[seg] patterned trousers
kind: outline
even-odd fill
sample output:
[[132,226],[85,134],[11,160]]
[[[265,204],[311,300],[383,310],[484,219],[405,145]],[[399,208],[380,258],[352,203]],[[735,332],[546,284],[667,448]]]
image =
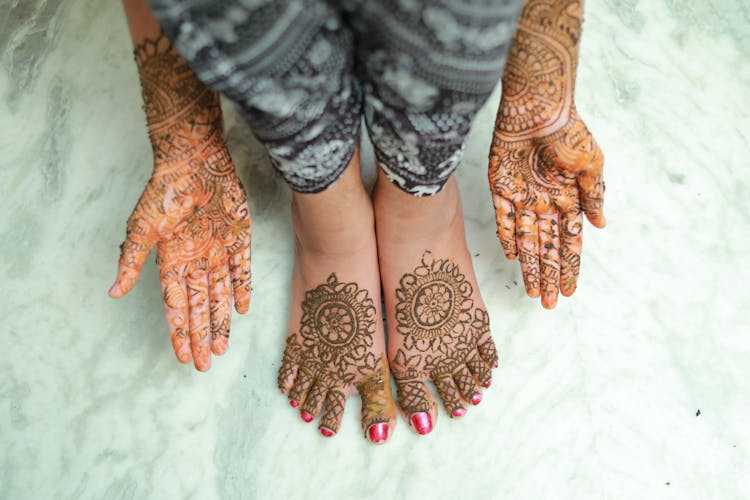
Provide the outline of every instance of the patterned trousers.
[[474,117],[500,79],[523,0],[152,0],[150,4],[166,35],[204,83],[232,99],[259,140],[265,145],[275,166],[293,190],[305,193],[322,192],[343,173],[358,143],[360,122],[363,115],[380,166],[394,184],[413,195],[430,195],[438,192],[461,161],[464,141]]

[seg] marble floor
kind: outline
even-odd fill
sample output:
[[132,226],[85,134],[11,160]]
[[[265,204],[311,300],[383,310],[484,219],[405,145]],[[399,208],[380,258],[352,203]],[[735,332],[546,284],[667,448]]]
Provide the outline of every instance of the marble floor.
[[401,422],[389,445],[374,448],[360,436],[357,400],[351,400],[340,435],[327,441],[301,422],[274,386],[286,324],[292,247],[287,188],[271,173],[264,155],[229,105],[226,109],[229,146],[249,193],[254,219],[254,298],[249,315],[235,316],[230,350],[206,375],[175,362],[162,317],[157,271],[151,260],[135,292],[118,302],[107,297],[127,217],[150,173],[150,155],[127,28],[119,3],[90,0],[0,0],[6,20],[0,22],[0,347],[0,373],[0,499],[279,498],[750,499],[750,164],[750,7],[745,0],[589,0],[579,76],[578,107],[606,153],[608,229],[586,227],[584,264],[578,292],[550,312],[523,295],[518,265],[505,260],[497,242],[484,170],[497,92],[478,117],[459,176],[467,218],[468,240],[503,362],[483,402],[460,422],[441,418],[434,433],[421,439]]

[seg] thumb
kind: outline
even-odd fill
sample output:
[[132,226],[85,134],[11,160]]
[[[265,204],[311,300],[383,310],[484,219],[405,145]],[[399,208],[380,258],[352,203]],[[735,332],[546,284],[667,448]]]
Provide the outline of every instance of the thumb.
[[134,287],[140,276],[143,264],[155,243],[149,235],[150,231],[145,227],[149,226],[136,216],[129,219],[126,239],[121,246],[121,253],[118,266],[118,271],[116,279],[108,293],[113,298],[119,298],[125,295]]

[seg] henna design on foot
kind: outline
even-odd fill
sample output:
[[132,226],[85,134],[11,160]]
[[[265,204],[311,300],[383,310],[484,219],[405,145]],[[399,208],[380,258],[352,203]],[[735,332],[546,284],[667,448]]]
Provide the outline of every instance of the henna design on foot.
[[373,352],[373,340],[376,330],[377,310],[367,290],[361,288],[355,283],[341,283],[333,272],[326,282],[306,292],[301,305],[302,313],[299,331],[288,336],[278,380],[282,392],[289,390],[289,399],[299,403],[309,422],[323,412],[320,424],[321,433],[329,438],[338,431],[343,413],[347,392],[355,387],[362,399],[362,431],[375,442],[386,441],[389,431],[378,424],[385,424],[386,429],[393,425],[395,416],[385,356]]
[[434,403],[424,384],[426,378],[433,380],[447,412],[455,418],[465,413],[467,400],[477,405],[481,399],[481,386],[491,379],[491,366],[497,361],[497,354],[489,332],[488,316],[484,310],[474,306],[472,286],[455,262],[449,259],[435,259],[430,251],[425,251],[419,265],[410,273],[404,274],[396,291],[396,330],[403,339],[403,344],[398,348],[392,361],[392,368],[398,391],[399,404],[419,433],[423,433],[425,415],[434,414]]

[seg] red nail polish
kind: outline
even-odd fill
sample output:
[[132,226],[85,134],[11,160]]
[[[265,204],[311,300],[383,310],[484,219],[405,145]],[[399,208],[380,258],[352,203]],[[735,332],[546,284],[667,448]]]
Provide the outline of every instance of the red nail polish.
[[300,407],[299,406],[300,403],[298,401],[291,399],[289,401],[290,406],[294,408]]
[[493,363],[493,367],[496,368],[500,367],[499,366],[499,364],[498,360],[495,360]]
[[491,380],[492,379],[488,380],[483,384],[485,388],[489,388],[490,387],[492,382]]
[[304,421],[307,423],[311,422],[313,420],[313,416],[304,410],[300,412],[300,415],[303,421]]
[[466,412],[467,411],[463,408],[459,407],[455,409],[454,409],[452,413],[453,416],[456,417],[462,417]]
[[414,413],[411,417],[411,421],[413,426],[418,433],[418,434],[423,435],[427,434],[432,431],[432,427],[431,418],[429,414],[425,412]]
[[319,429],[321,434],[325,437],[332,437],[334,434],[335,433],[331,430],[325,427],[322,427]]
[[471,403],[476,406],[477,405],[482,401],[482,397],[481,394],[477,393],[475,393],[471,398]]
[[387,423],[377,423],[370,426],[368,430],[369,439],[375,444],[379,444],[384,442],[388,439],[389,429]]

